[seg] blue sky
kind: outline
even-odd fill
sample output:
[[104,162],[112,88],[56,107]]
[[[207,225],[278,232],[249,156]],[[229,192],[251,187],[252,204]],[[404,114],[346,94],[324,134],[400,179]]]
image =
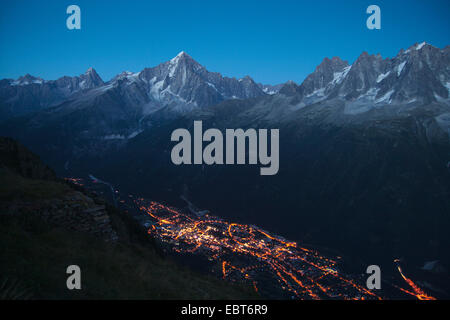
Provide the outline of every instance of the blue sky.
[[[259,82],[276,84],[290,80],[300,82],[326,57],[338,56],[352,63],[362,51],[389,57],[395,56],[400,49],[424,41],[441,48],[449,44],[450,18],[450,1],[446,0],[342,0],[338,1],[326,0],[303,1],[299,0],[200,0],[178,1],[128,0],[124,1],[104,0],[39,1],[31,0],[1,0],[0,5],[0,78],[16,78],[27,73],[47,79],[55,79],[64,75],[78,75],[93,66],[105,81],[124,70],[139,71],[146,67],[152,67],[175,56],[179,51],[185,51],[209,70],[219,72],[226,76],[240,77],[249,75]],[[367,30],[366,25],[366,9],[371,3],[381,7],[382,30]],[[66,7],[75,3],[81,7],[81,30],[67,30],[66,25]]]

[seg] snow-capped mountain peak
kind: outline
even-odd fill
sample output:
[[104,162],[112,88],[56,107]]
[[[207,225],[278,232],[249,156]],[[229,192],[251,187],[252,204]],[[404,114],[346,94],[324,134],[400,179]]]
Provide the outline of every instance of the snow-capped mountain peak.
[[413,102],[429,103],[434,101],[449,100],[450,66],[450,56],[448,47],[442,50],[424,42],[412,46],[406,51],[400,51],[398,55],[391,59],[384,59],[378,54],[374,56],[364,51],[351,66],[338,58],[329,59],[325,58],[313,73],[309,75],[296,91],[303,96],[303,103],[312,103],[328,99],[339,97],[351,104],[360,106],[368,104],[374,105],[391,104],[407,104]]
[[415,49],[417,50],[421,50],[427,43],[425,42],[421,42],[423,43],[418,44]]
[[45,81],[41,78],[32,76],[33,75],[27,74],[25,75],[20,77],[16,80],[11,83],[11,85],[26,86],[26,85],[35,84],[43,84],[44,82]]
[[171,59],[171,61],[181,59],[179,58],[186,57],[191,57],[184,51],[182,51],[178,53],[175,57]]
[[[209,71],[184,51],[167,61],[152,68],[146,68],[140,72],[124,71],[105,83],[92,67],[79,76],[71,77],[65,76],[57,80],[44,80],[28,74],[15,80],[7,79],[0,82],[1,97],[9,111],[5,114],[19,114],[56,105],[69,99],[83,98],[83,103],[99,95],[111,96],[110,92],[114,92],[127,106],[145,114],[164,108],[183,113],[196,108],[211,106],[228,99],[244,99],[280,93],[286,96],[296,96],[296,105],[307,105],[333,99],[339,99],[351,106],[357,106],[351,112],[358,112],[380,106],[392,104],[425,104],[433,102],[443,102],[449,105],[450,87],[450,45],[441,50],[425,42],[415,44],[405,51],[401,50],[395,57],[383,59],[379,54],[374,55],[364,52],[351,64],[337,57],[323,59],[315,69],[300,85],[290,82],[275,86],[256,84],[249,75],[240,79],[224,77],[219,73]],[[92,95],[86,93],[95,89]]]

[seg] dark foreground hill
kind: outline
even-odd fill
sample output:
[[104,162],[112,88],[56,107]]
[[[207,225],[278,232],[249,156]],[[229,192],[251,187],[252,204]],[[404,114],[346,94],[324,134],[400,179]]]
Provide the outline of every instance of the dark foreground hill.
[[[42,164],[39,158],[11,139],[0,137],[0,299],[241,299],[255,297],[250,290],[224,282],[211,276],[199,274],[178,265],[160,252],[155,244],[131,218],[83,190],[77,190],[72,186],[57,179],[52,170]],[[80,266],[81,274],[82,290],[69,291],[66,287],[66,268],[73,264]]]

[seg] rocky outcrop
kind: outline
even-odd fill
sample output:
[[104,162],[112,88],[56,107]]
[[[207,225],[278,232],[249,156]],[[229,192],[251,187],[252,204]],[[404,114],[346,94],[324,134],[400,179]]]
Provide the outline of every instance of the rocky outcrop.
[[[94,235],[108,241],[115,241],[119,238],[112,226],[111,220],[104,202],[100,199],[95,199],[79,191],[75,190],[65,183],[58,182],[55,173],[49,167],[42,163],[40,159],[26,148],[12,139],[1,137],[0,142],[0,184],[9,185],[9,189],[14,188],[16,194],[7,193],[0,196],[0,214],[20,214],[31,215],[39,217],[53,226]],[[43,194],[41,189],[49,190]],[[27,191],[22,193],[22,189]]]
[[47,165],[43,164],[38,156],[31,152],[21,144],[10,138],[4,137],[0,137],[0,167],[6,167],[27,178],[36,179],[56,179],[56,176],[53,170],[48,167]]
[[1,214],[19,214],[28,215],[41,218],[51,226],[93,235],[107,241],[114,241],[118,240],[118,236],[112,225],[106,206],[99,203],[95,200],[78,191],[71,190],[63,196],[56,198],[33,200],[34,201],[14,199],[10,201],[0,200],[0,206]]
[[30,211],[30,214],[38,214],[46,221],[52,225],[70,230],[91,234],[107,241],[116,241],[118,238],[116,231],[113,229],[110,218],[106,209],[105,205],[100,205],[91,198],[78,191],[74,191],[69,193],[60,199],[52,199],[38,203],[34,203],[29,207],[26,206],[21,209],[24,211]]

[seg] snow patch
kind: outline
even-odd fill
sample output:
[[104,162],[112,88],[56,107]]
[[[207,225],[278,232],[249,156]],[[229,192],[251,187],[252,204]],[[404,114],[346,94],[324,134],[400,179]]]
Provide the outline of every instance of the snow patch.
[[270,88],[265,88],[264,87],[263,92],[267,94],[272,95],[276,94],[276,91],[272,90],[268,89]]
[[102,138],[105,140],[120,140],[125,139],[125,136],[118,134],[113,134],[105,136]]
[[379,91],[379,88],[371,88],[365,93],[358,97],[358,100],[367,102],[371,102],[371,101],[375,100],[375,98]]
[[450,139],[450,113],[445,113],[434,118],[441,129],[448,133]]
[[117,75],[117,79],[126,79],[130,81],[136,81],[141,72],[134,73],[129,71],[123,71],[118,77]]
[[310,97],[315,96],[323,97],[325,94],[325,88],[321,88],[319,89],[318,89],[307,95],[306,97]]
[[406,61],[402,62],[399,66],[398,64],[396,71],[397,69],[397,76],[401,76],[400,75],[404,68],[406,64]]
[[156,77],[155,77],[150,80],[152,86],[150,90],[150,94],[156,99],[159,100],[161,96],[161,90],[164,84],[164,80],[161,80],[155,83],[156,79]]
[[341,82],[346,76],[350,70],[352,66],[349,66],[345,68],[344,67],[343,71],[334,73],[334,77],[332,81],[331,80],[331,84],[337,84]]
[[113,134],[107,135],[103,137],[103,140],[123,140],[130,139],[135,137],[142,132],[144,131],[142,130],[137,130],[126,136],[122,134]]
[[12,82],[11,85],[14,86],[23,86],[31,84],[42,84],[46,81],[44,81],[40,79],[35,79],[37,80],[27,81],[21,81],[17,80]]
[[450,82],[447,82],[443,85],[448,89],[449,95],[450,98]]
[[416,50],[419,50],[423,48],[426,44],[426,42],[423,42],[419,44],[416,48]]
[[179,64],[180,58],[186,54],[184,51],[181,51],[176,57],[172,58],[169,62],[169,77],[173,77],[177,69]]
[[128,136],[127,138],[130,139],[135,137],[139,134],[143,132],[143,130],[137,130],[135,131],[129,135]]
[[109,84],[101,87],[99,87],[95,89],[94,90],[102,92],[106,91],[114,87],[114,84]]
[[208,86],[212,87],[215,91],[218,91],[214,84],[210,83],[211,82],[206,82]]
[[375,103],[389,103],[391,102],[390,99],[392,95],[394,92],[394,90],[391,90],[389,91],[383,96],[375,101]]
[[381,74],[379,75],[376,81],[378,83],[379,83],[387,77],[389,76],[390,72],[389,70],[387,73]]
[[81,81],[79,85],[81,89],[84,89],[86,86],[86,80],[82,80],[84,81]]

